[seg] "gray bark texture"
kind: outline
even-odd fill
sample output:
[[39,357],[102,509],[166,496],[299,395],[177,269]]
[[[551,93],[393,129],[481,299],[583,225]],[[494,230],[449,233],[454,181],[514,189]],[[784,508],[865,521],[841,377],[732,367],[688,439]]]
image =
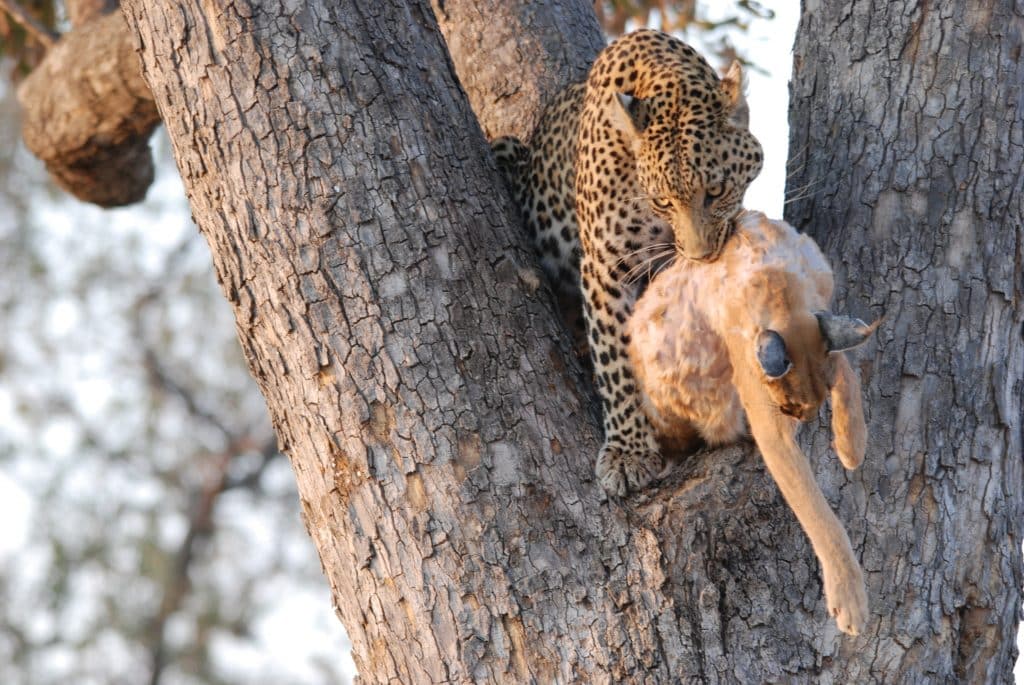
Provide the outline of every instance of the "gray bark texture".
[[156,107],[141,74],[140,63],[120,12],[103,15],[94,14],[106,7],[91,3],[72,3],[68,6],[74,17],[82,22],[61,38],[19,88],[18,95],[23,111],[23,137],[29,150],[43,161],[56,184],[81,200],[105,207],[126,205],[142,200],[153,178],[153,165],[148,140],[159,121]]
[[[954,681],[957,664],[913,657],[912,649],[953,659],[965,634],[1005,633],[1016,612],[959,614],[965,596],[943,583],[957,557],[988,560],[989,547],[948,548],[943,530],[964,539],[955,498],[980,491],[1003,557],[975,580],[1009,601],[1021,562],[1005,538],[1018,538],[1020,468],[1004,453],[960,450],[943,441],[945,416],[921,426],[905,419],[890,456],[876,436],[867,470],[847,478],[829,452],[824,430],[808,432],[825,490],[864,557],[875,611],[866,636],[845,638],[825,613],[816,561],[809,544],[750,445],[695,456],[653,490],[620,502],[607,500],[591,474],[600,436],[590,391],[573,360],[549,292],[542,285],[471,108],[459,85],[428,2],[231,2],[127,0],[123,6],[142,56],[143,70],[168,129],[194,216],[210,245],[222,289],[234,308],[240,341],[295,471],[306,524],[318,549],[362,679],[375,683],[857,682],[855,674],[893,682]],[[976,390],[985,407],[960,410],[1019,448],[1019,404],[1004,384],[1020,383],[1019,338],[1016,358]],[[891,334],[904,314],[893,310],[888,339],[862,365],[875,401],[888,408],[899,399],[877,384],[889,354],[935,351],[935,339]],[[903,441],[918,440],[950,456],[927,472],[927,457],[912,471]],[[896,598],[929,628],[913,634],[891,634]],[[962,483],[955,467],[987,467],[989,481]],[[911,588],[904,584],[920,568],[934,584]],[[1006,661],[1013,647],[993,640],[992,656]],[[898,643],[905,661],[878,660]],[[891,537],[908,556],[887,556]]]
[[544,104],[567,84],[584,80],[591,64],[605,44],[591,3],[555,0],[541,3],[527,0],[431,0],[458,76],[487,139],[509,134],[527,141],[540,117]]
[[1024,174],[1024,10],[1015,1],[857,3],[849,0],[806,1],[796,41],[791,104],[791,189],[806,198],[790,205],[787,219],[819,240],[834,267],[841,307],[867,317],[886,312],[875,351],[862,363],[870,436],[867,461],[854,482],[841,487],[839,504],[861,549],[876,621],[857,658],[842,667],[840,682],[1011,683],[1021,596],[1021,548],[1024,513],[1022,398],[1024,391]]

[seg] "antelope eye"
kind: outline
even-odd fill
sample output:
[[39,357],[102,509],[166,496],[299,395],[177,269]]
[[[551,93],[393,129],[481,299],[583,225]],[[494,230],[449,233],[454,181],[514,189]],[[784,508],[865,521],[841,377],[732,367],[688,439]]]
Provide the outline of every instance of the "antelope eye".
[[651,199],[651,203],[654,208],[663,211],[667,211],[672,208],[672,203],[668,199],[662,198],[655,198]]

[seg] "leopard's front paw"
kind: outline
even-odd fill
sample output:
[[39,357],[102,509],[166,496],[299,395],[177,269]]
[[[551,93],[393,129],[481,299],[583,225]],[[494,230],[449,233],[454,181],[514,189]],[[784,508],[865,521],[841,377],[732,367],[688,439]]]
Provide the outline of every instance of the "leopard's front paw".
[[628,491],[641,489],[650,483],[662,469],[663,459],[657,450],[648,450],[627,449],[617,445],[610,445],[606,443],[600,451],[595,468],[596,477],[608,495],[623,497]]
[[824,574],[825,595],[829,613],[835,618],[838,628],[844,633],[855,636],[863,631],[868,615],[868,604],[862,571],[857,564],[852,567]]

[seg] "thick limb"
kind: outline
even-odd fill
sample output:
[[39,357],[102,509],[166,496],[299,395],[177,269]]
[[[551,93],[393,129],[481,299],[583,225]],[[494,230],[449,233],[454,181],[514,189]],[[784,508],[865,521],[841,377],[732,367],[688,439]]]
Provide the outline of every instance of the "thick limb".
[[598,392],[602,399],[605,440],[595,466],[595,472],[601,484],[610,495],[622,496],[628,491],[644,487],[660,472],[663,464],[654,429],[643,410],[641,397],[628,354],[628,337],[625,323],[632,311],[632,294],[623,286],[614,284],[605,268],[597,261],[584,255],[582,280],[585,297],[586,322]]

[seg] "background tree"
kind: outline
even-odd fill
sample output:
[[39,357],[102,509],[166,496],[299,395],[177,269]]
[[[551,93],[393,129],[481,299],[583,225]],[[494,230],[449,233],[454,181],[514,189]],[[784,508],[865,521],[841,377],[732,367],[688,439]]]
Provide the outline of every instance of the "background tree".
[[[9,136],[0,137],[0,445],[0,682],[12,685],[53,685],[70,682],[289,683],[346,682],[345,636],[331,610],[320,568],[296,512],[294,479],[286,460],[279,456],[266,411],[240,356],[229,310],[216,288],[208,251],[190,222],[165,136],[158,139],[154,154],[159,173],[149,200],[131,209],[105,212],[84,206],[48,185],[44,168]],[[0,83],[0,129],[18,131],[17,102]],[[283,624],[302,620],[302,632]]]

